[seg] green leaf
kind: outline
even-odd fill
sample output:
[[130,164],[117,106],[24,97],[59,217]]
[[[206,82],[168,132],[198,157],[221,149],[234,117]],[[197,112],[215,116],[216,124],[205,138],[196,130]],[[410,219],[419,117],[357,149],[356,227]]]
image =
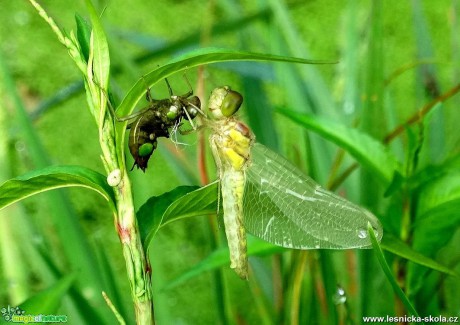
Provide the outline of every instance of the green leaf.
[[395,193],[396,193],[401,190],[402,186],[406,183],[406,179],[399,171],[395,171],[393,178],[391,182],[385,191],[384,196],[385,198],[389,197]]
[[420,197],[417,209],[418,215],[416,222],[420,222],[429,215],[430,211],[437,208],[442,205],[460,199],[460,173],[458,169],[446,170],[442,176],[434,178],[431,182],[427,182],[420,190]]
[[[417,210],[417,217],[413,225],[413,246],[415,250],[422,252],[428,257],[437,258],[440,250],[448,244],[458,229],[460,222],[460,215],[458,212],[460,208],[460,172],[454,169],[440,177],[437,175],[431,182],[427,182],[420,188],[419,193]],[[425,287],[426,274],[428,270],[423,268],[418,265],[408,265],[407,277],[413,292],[420,290]]]
[[[229,255],[229,248],[226,246],[214,251],[206,258],[167,284],[162,290],[169,290],[196,276],[208,271],[214,270],[223,266],[228,266],[230,262]],[[248,234],[247,240],[248,246],[248,256],[264,256],[282,252],[288,249],[273,245],[254,236]]]
[[97,82],[103,89],[107,89],[107,87],[109,76],[110,61],[108,45],[106,36],[98,15],[95,9],[90,0],[86,0],[87,7],[90,15],[92,26],[93,27],[92,32],[90,44],[90,52],[93,56],[93,72]]
[[393,236],[389,233],[386,233],[382,240],[381,245],[382,248],[394,254],[416,263],[447,274],[455,276],[459,276],[456,272],[443,265],[424,255],[416,251],[405,243]]
[[406,308],[412,315],[419,316],[417,312],[412,305],[400,287],[397,281],[387,263],[384,256],[381,248],[374,232],[371,224],[369,222],[368,227],[368,231],[374,251],[383,271],[391,285],[395,293],[400,299]]
[[430,182],[435,182],[436,180],[446,176],[450,173],[460,170],[460,155],[456,155],[445,160],[442,164],[436,165],[429,165],[427,166],[417,173],[411,176],[408,180],[408,184],[410,189],[415,190],[420,190],[429,185]]
[[171,204],[185,195],[196,189],[196,186],[179,186],[171,191],[158,196],[154,196],[148,199],[140,208],[136,215],[138,219],[141,237],[144,244],[147,242],[147,246],[160,227],[163,219],[163,215]]
[[419,251],[423,251],[428,256],[432,256],[451,239],[460,222],[460,215],[458,212],[460,208],[460,173],[457,169],[445,174],[441,177],[436,178],[431,182],[426,184],[420,191],[418,202],[417,211],[418,215],[413,225],[414,230],[413,247]]
[[[197,50],[180,57],[165,65],[155,69],[136,82],[136,83],[126,95],[117,109],[117,115],[121,117],[129,115],[135,108],[138,101],[145,97],[145,93],[147,88],[152,86],[159,81],[177,72],[186,70],[201,65],[220,62],[237,61],[274,61],[307,64],[331,64],[335,61],[313,60],[273,55],[247,52],[224,49],[207,48]],[[122,123],[117,123],[116,132],[116,141],[121,144],[118,148],[118,156],[123,158],[124,139],[124,135],[126,131],[127,122]]]
[[145,96],[146,88],[152,86],[159,81],[175,73],[189,69],[201,65],[220,62],[239,61],[271,61],[286,62],[306,64],[332,64],[336,61],[317,60],[280,56],[268,54],[264,54],[213,48],[206,48],[190,52],[185,55],[178,58],[163,66],[158,67],[138,80],[125,97],[117,110],[120,116],[124,116],[130,114],[139,100]]
[[107,103],[108,98],[105,92],[108,88],[110,68],[110,61],[109,50],[106,36],[98,15],[90,0],[85,0],[89,12],[93,29],[92,30],[90,38],[90,45],[86,80],[91,94],[92,105],[90,105],[92,112],[95,117],[100,129],[102,129],[104,117],[106,113]]
[[60,188],[78,186],[89,188],[101,194],[109,203],[112,209],[115,209],[115,202],[113,190],[106,182],[106,177],[99,173],[87,168],[79,166],[51,166],[45,168],[33,171],[7,181],[0,186],[0,209],[4,208],[16,202],[36,194],[50,190]]
[[364,133],[354,128],[348,127],[340,123],[321,117],[313,115],[301,114],[297,112],[289,110],[277,110],[282,114],[288,117],[299,124],[333,142],[348,152],[361,164],[373,172],[387,185],[391,183],[395,171],[399,171],[399,165],[394,155],[381,143]]
[[180,186],[169,192],[157,197],[150,198],[139,210],[137,214],[139,222],[142,241],[147,248],[158,229],[167,224],[185,218],[213,214],[217,212],[217,181],[206,186],[199,188],[195,186]]
[[63,296],[66,294],[76,278],[76,272],[66,276],[61,279],[54,285],[47,289],[42,291],[34,296],[28,299],[20,305],[20,308],[26,312],[25,314],[37,315],[42,314],[46,315],[49,314],[56,314],[57,311],[61,304]]
[[90,47],[91,26],[89,24],[85,19],[78,14],[76,14],[75,17],[77,28],[77,39],[86,62],[88,62]]

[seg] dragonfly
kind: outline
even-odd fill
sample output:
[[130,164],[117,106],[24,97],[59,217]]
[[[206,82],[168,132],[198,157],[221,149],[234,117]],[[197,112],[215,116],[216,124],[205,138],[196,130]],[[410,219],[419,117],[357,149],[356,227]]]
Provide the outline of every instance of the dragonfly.
[[197,96],[193,96],[193,90],[186,76],[185,79],[190,88],[188,92],[183,95],[174,95],[171,87],[167,79],[165,78],[169,93],[169,98],[157,100],[152,97],[149,88],[146,93],[146,98],[149,103],[147,107],[127,116],[122,117],[118,117],[113,107],[109,105],[112,114],[118,122],[134,120],[126,127],[130,130],[128,145],[130,152],[134,159],[134,163],[131,170],[135,167],[140,168],[144,173],[150,158],[157,146],[157,138],[162,137],[169,138],[171,128],[175,133],[180,126],[183,119],[187,119],[195,129],[192,119],[193,120],[201,110],[201,104],[200,100]]
[[370,248],[371,244],[367,231],[368,223],[372,225],[378,240],[382,239],[383,231],[380,222],[372,213],[335,194],[324,189],[283,157],[255,141],[255,137],[250,128],[235,116],[243,101],[243,96],[226,85],[212,90],[208,104],[209,116],[205,123],[212,129],[209,138],[210,144],[219,175],[224,224],[230,255],[230,266],[243,279],[248,279],[248,265],[246,231],[270,243],[287,248],[300,249],[337,249]]

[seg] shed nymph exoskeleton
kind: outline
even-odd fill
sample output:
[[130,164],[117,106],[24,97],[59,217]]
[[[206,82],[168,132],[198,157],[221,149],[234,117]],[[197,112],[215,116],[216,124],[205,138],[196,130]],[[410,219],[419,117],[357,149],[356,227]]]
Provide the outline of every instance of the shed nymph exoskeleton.
[[118,117],[112,107],[108,105],[117,122],[121,122],[133,120],[128,126],[130,130],[129,137],[129,150],[134,159],[134,163],[132,169],[136,166],[145,172],[149,160],[154,151],[157,146],[157,138],[162,137],[169,138],[171,127],[175,133],[181,124],[184,118],[188,120],[194,129],[196,129],[193,120],[201,110],[201,103],[199,98],[193,95],[193,90],[187,78],[185,78],[190,88],[188,92],[182,95],[174,95],[171,87],[167,79],[165,79],[169,93],[169,98],[157,100],[152,97],[149,88],[146,93],[146,98],[150,105],[139,111],[124,117]]

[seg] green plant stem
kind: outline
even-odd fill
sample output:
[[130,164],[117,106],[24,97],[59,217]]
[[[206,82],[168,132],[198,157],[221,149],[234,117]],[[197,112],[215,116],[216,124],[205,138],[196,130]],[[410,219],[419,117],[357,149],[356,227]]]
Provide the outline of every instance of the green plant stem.
[[[39,13],[51,27],[61,43],[68,48],[70,55],[85,77],[88,103],[99,127],[99,139],[102,151],[102,160],[110,179],[111,175],[118,175],[113,182],[117,211],[115,218],[116,229],[120,239],[125,260],[134,305],[137,324],[154,324],[154,320],[151,285],[151,269],[142,244],[136,217],[130,183],[125,166],[124,157],[117,157],[117,145],[115,138],[114,121],[110,114],[106,113],[106,99],[105,92],[101,87],[107,87],[108,81],[109,54],[105,36],[94,9],[90,1],[87,1],[88,8],[93,17],[93,27],[89,59],[85,61],[75,37],[71,34],[71,38],[66,37],[52,19],[36,1],[29,0]],[[117,144],[123,146],[123,140]]]
[[107,295],[103,290],[102,295],[106,302],[109,307],[115,315],[120,325],[126,325],[126,323],[125,321],[113,304],[109,297]]
[[130,283],[132,297],[135,309],[137,324],[154,324],[151,284],[151,269],[142,245],[134,210],[133,200],[131,190],[130,180],[125,174],[116,192],[118,211],[116,218],[116,227],[122,246],[127,269],[128,276]]
[[137,324],[154,324],[154,314],[152,298],[151,277],[151,267],[142,244],[134,206],[131,184],[125,162],[117,160],[114,132],[114,122],[111,114],[106,114],[103,127],[100,130],[100,142],[103,154],[102,159],[108,174],[112,174],[116,170],[122,170],[119,182],[114,188],[117,211],[115,218],[115,225],[121,243],[133,300]]

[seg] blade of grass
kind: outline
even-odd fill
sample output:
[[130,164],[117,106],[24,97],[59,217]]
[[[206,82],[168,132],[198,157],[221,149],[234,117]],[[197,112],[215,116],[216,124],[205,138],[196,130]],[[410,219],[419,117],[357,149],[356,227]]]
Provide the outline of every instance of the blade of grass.
[[401,288],[400,288],[396,279],[392,273],[386,261],[379,243],[378,242],[373,229],[372,230],[372,225],[368,224],[368,233],[370,237],[374,252],[387,279],[391,285],[395,293],[400,299],[410,314],[419,317],[417,312],[412,305],[409,300],[404,293]]
[[[287,8],[283,1],[273,0],[266,1],[273,12],[277,27],[280,32],[287,45],[287,54],[297,57],[306,57],[310,56],[309,52],[306,47],[302,39],[298,33]],[[311,99],[315,108],[323,110],[329,115],[334,117],[334,108],[335,106],[330,92],[324,81],[314,67],[303,67],[298,70]]]
[[418,252],[399,239],[395,237],[389,233],[386,233],[381,242],[381,247],[387,251],[397,255],[420,265],[451,275],[459,277],[460,275],[454,271],[430,258],[425,255]]
[[[333,97],[322,78],[315,67],[296,67],[289,65],[275,64],[277,79],[282,81],[281,88],[286,99],[286,105],[300,112],[315,112],[331,116],[335,116],[334,102],[330,99]],[[295,160],[308,162],[308,173],[323,184],[327,178],[329,166],[323,162],[332,161],[332,149],[321,139],[309,136],[301,129],[290,126],[284,126],[284,136],[286,140],[279,142],[286,142],[285,148],[295,147],[287,152],[294,152],[295,157],[289,157]],[[272,51],[286,55],[301,56],[309,56],[308,49],[303,39],[299,34],[286,5],[280,1],[266,1],[275,15],[270,27]],[[290,139],[297,139],[294,143]]]
[[[222,247],[215,251],[206,258],[182,274],[165,285],[161,290],[169,290],[201,274],[221,267],[230,263],[228,247]],[[253,236],[248,235],[248,256],[256,255],[257,256],[265,256],[285,251],[285,249],[281,247],[272,245]]]
[[[382,139],[387,126],[386,125],[387,117],[385,116],[383,82],[384,82],[383,31],[383,1],[377,0],[371,3],[367,27],[368,32],[367,39],[364,45],[367,46],[363,67],[364,79],[364,83],[361,90],[363,99],[362,112],[360,124],[361,128],[364,132],[378,140]],[[366,303],[368,298],[384,294],[374,274],[368,270],[375,268],[375,262],[372,258],[372,254],[364,252],[361,255],[360,285],[361,313],[359,317],[366,315],[374,315],[382,311],[382,308],[389,306],[380,306]],[[362,169],[360,176],[360,190],[361,204],[371,209],[371,211],[379,211],[382,201],[375,199],[382,197],[384,192],[384,188],[383,184],[378,182],[375,172],[369,169]],[[386,160],[382,165],[388,163]]]
[[[17,229],[26,230],[21,227],[23,212],[20,208],[16,206],[0,212],[0,270],[0,278],[4,278],[7,283],[15,283],[14,287],[9,285],[4,288],[5,296],[10,303],[14,306],[25,300],[29,293],[30,289],[27,280],[30,274],[26,259],[22,256],[16,232]],[[0,109],[0,160],[2,163],[2,168],[0,168],[0,182],[11,177],[11,164],[12,153],[8,148],[11,137],[9,123],[12,117],[8,113],[8,104],[6,100],[5,88],[3,84],[3,79],[0,77],[0,104],[3,109]]]
[[[75,272],[61,278],[59,281],[49,288],[40,292],[32,297],[28,299],[24,302],[20,304],[20,308],[24,310],[29,314],[46,314],[57,314],[57,311],[65,294],[67,293],[71,286],[76,280],[76,274]],[[67,322],[67,316],[64,316],[63,322]]]
[[[267,97],[263,83],[268,81],[260,78],[259,72],[257,77],[252,77],[245,74],[241,74],[242,90],[245,105],[248,109],[246,111],[251,128],[260,143],[264,144],[273,149],[278,149],[278,138],[273,120],[273,109],[271,104]],[[239,48],[246,51],[254,50],[255,45],[247,40],[252,39],[260,39],[263,37],[259,31],[253,28],[241,29],[238,35],[240,45]],[[228,0],[223,2],[223,7],[225,8],[227,17],[239,17],[242,10],[241,5],[236,1]],[[269,13],[267,8],[260,9]]]

